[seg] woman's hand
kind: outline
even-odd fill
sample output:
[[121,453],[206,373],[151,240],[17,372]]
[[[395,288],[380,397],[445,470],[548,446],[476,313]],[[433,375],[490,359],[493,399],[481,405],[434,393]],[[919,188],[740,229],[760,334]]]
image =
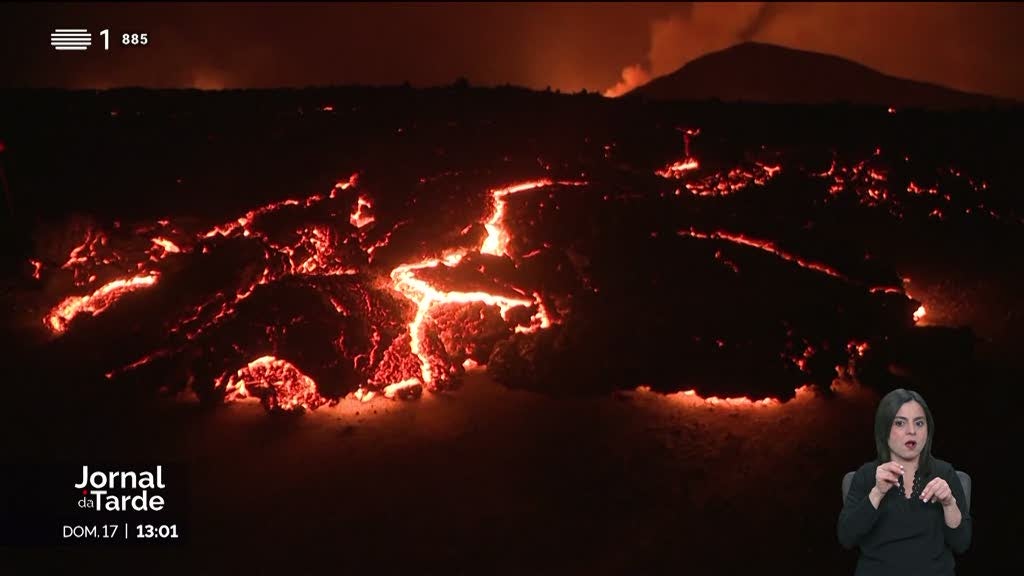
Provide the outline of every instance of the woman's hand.
[[885,494],[894,486],[898,483],[899,478],[903,472],[903,467],[895,462],[886,462],[877,467],[875,476],[876,482],[875,487],[881,495]]
[[947,482],[942,477],[936,477],[928,483],[922,491],[921,495],[921,499],[926,502],[940,502],[944,508],[955,503],[955,499]]

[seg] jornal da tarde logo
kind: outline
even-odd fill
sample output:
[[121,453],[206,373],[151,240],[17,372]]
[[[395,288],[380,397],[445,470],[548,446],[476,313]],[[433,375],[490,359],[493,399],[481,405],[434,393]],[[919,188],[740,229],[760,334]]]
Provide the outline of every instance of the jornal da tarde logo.
[[82,495],[78,502],[78,507],[87,510],[121,512],[128,511],[160,511],[164,508],[165,502],[161,491],[165,489],[162,466],[158,465],[152,470],[90,470],[87,465],[82,465],[81,480],[73,486],[80,490]]

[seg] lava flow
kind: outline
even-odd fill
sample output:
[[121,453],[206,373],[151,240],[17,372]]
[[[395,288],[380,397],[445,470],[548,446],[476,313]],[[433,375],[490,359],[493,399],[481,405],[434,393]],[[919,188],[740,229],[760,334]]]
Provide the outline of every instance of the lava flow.
[[677,235],[685,237],[691,237],[701,239],[721,239],[732,243],[759,249],[785,260],[796,264],[801,267],[816,271],[838,279],[847,279],[833,268],[823,264],[806,260],[780,249],[773,243],[769,241],[749,238],[739,234],[735,234],[723,231],[718,231],[710,233],[704,233],[691,229],[689,230],[678,230]]
[[[137,258],[135,262],[128,262],[117,252],[101,253],[100,249],[109,245],[107,236],[100,231],[88,230],[84,242],[73,249],[62,268],[73,270],[75,286],[87,285],[98,279],[94,269],[102,265],[123,264],[125,271],[140,270],[138,274],[113,279],[87,295],[69,297],[53,308],[44,318],[44,323],[54,334],[60,334],[77,315],[84,313],[99,314],[123,296],[131,292],[155,285],[160,272],[146,268],[173,254],[190,254],[192,246],[183,249],[173,240],[160,235],[167,233],[163,230],[169,223],[163,219],[155,227],[140,227],[139,232],[158,230],[157,235],[149,238],[150,246],[146,251],[148,258]],[[289,199],[252,210],[230,222],[182,239],[194,244],[208,238],[236,236],[250,237],[256,234],[250,227],[254,219],[288,206],[310,206],[325,199],[323,195],[313,195],[301,201]],[[308,272],[316,269],[319,250],[312,250],[310,258],[297,266],[292,262],[291,271]],[[270,271],[265,269],[261,279],[238,292],[233,304],[249,295],[255,285],[269,282]],[[303,235],[301,239],[323,249],[320,229],[314,229],[310,235]],[[354,184],[356,178],[354,174],[348,181],[338,183],[331,193],[332,199],[336,190],[345,190]],[[275,249],[290,256],[295,250],[286,246],[271,246]],[[186,318],[171,330],[179,331],[190,322]],[[231,305],[224,305],[217,316],[230,312]],[[37,279],[42,266],[38,264],[34,275]],[[83,278],[88,273],[88,279]]]
[[[403,264],[395,268],[390,274],[395,289],[415,304],[417,312],[409,327],[412,353],[420,360],[422,382],[429,386],[434,382],[434,376],[429,357],[424,351],[421,340],[422,325],[434,306],[450,303],[463,304],[474,302],[481,302],[489,306],[498,306],[502,320],[507,320],[508,311],[515,307],[536,307],[536,312],[531,316],[529,327],[516,326],[519,331],[530,331],[551,326],[551,321],[544,309],[539,297],[534,294],[534,299],[512,298],[481,292],[442,291],[416,276],[417,271],[442,265],[454,267],[462,260],[468,251],[457,251],[446,254],[442,259],[429,259],[410,264]],[[493,202],[493,211],[484,224],[487,235],[478,249],[479,253],[506,257],[509,234],[504,224],[505,197],[516,193],[552,185],[552,180],[536,180],[490,191]],[[572,182],[573,185],[582,185],[582,182]]]
[[[266,265],[233,291],[219,291],[172,322],[168,333],[181,336],[180,345],[158,350],[107,373],[108,379],[179,353],[210,330],[236,316],[238,308],[261,286],[267,286],[290,276],[327,277],[341,275],[359,275],[369,272],[364,266],[373,250],[385,246],[393,230],[366,248],[362,248],[375,218],[369,211],[373,205],[367,194],[359,194],[348,221],[355,230],[347,236],[327,226],[300,227],[292,239],[282,242],[261,229],[259,222],[290,207],[309,207],[332,200],[355,183],[355,177],[338,184],[329,196],[315,195],[303,200],[283,200],[252,210],[232,221],[192,234],[179,233],[177,238],[155,235],[149,238],[150,248],[133,263],[129,257],[105,258],[103,264],[114,262],[144,270],[138,275],[113,280],[86,295],[69,297],[49,312],[43,322],[56,334],[62,334],[78,314],[98,315],[127,293],[156,284],[160,271],[148,268],[170,255],[183,256],[199,252],[205,254],[232,237],[259,243]],[[370,360],[368,376],[358,387],[359,399],[368,400],[378,393],[388,398],[415,395],[420,386],[438,390],[438,371],[444,367],[444,359],[433,358],[425,343],[425,325],[434,311],[444,306],[477,304],[497,308],[499,316],[516,333],[530,333],[553,325],[538,293],[514,295],[476,290],[444,289],[422,277],[423,270],[440,268],[455,269],[471,251],[508,260],[509,233],[504,222],[506,198],[512,194],[554,185],[553,180],[536,180],[489,191],[491,213],[480,222],[487,233],[475,249],[450,249],[441,257],[398,264],[388,273],[394,291],[413,304],[414,313],[406,325],[407,337],[393,339],[388,347],[393,362],[383,353],[378,331],[375,327],[373,349],[357,357]],[[314,380],[284,358],[266,354],[214,379],[214,385],[226,401],[257,397],[270,409],[314,409],[325,402]],[[107,246],[106,235],[89,231],[85,242],[73,250],[64,269],[75,269],[76,278],[91,268],[96,246]],[[401,357],[405,353],[413,355],[419,368],[415,376],[402,378]],[[340,248],[349,244],[352,237],[367,259],[347,261]],[[332,296],[331,304],[339,314],[349,315],[348,307]],[[167,234],[166,220],[159,226],[138,228],[155,234]],[[529,313],[512,321],[508,312],[520,306]],[[560,182],[564,185],[580,185],[584,182]]]
[[126,294],[151,286],[157,281],[158,274],[153,271],[128,278],[114,280],[104,285],[90,294],[82,296],[72,296],[67,298],[59,304],[45,317],[44,322],[57,334],[64,332],[72,319],[79,314],[86,314],[95,315],[102,312]]
[[[407,189],[380,175],[339,181],[328,193],[280,200],[200,224],[159,220],[132,228],[90,229],[65,259],[32,260],[33,275],[60,289],[86,292],[64,298],[42,318],[47,330],[59,338],[79,324],[91,334],[106,335],[123,328],[128,309],[147,311],[132,323],[137,345],[96,361],[108,379],[164,380],[166,388],[188,386],[204,401],[259,399],[269,410],[312,410],[340,399],[409,398],[456,388],[468,366],[486,366],[490,377],[509,387],[555,391],[559,385],[634,390],[639,382],[665,393],[702,384],[682,396],[711,405],[770,407],[808,382],[827,387],[837,369],[875,362],[886,348],[875,345],[922,318],[925,309],[891,281],[896,274],[881,264],[854,261],[825,262],[812,232],[775,241],[764,230],[741,232],[745,223],[719,207],[735,201],[766,201],[775,177],[783,171],[782,155],[761,149],[734,168],[713,172],[714,159],[697,161],[689,146],[700,130],[686,129],[684,157],[656,174],[679,183],[679,201],[662,202],[671,184],[648,177],[638,182],[535,179],[499,187],[462,185],[458,171],[418,179],[419,185]],[[864,165],[851,172],[880,186],[889,175],[882,167]],[[139,305],[114,306],[132,292]],[[608,209],[612,195],[629,201]],[[788,178],[802,175],[785,163]],[[879,204],[893,198],[878,193]]]

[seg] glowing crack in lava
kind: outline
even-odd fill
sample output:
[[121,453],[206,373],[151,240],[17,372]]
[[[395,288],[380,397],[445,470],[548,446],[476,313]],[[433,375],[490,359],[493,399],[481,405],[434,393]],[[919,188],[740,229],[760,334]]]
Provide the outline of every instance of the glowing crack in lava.
[[[319,278],[362,273],[359,262],[346,263],[339,248],[352,238],[368,258],[374,249],[386,244],[394,228],[369,247],[362,229],[374,221],[371,198],[361,193],[347,219],[356,230],[345,235],[328,225],[298,226],[289,237],[272,237],[259,226],[260,219],[288,207],[307,208],[334,197],[355,183],[355,175],[346,182],[339,182],[328,196],[317,194],[301,200],[287,199],[256,208],[229,222],[191,233],[175,231],[175,235],[167,236],[169,222],[135,228],[137,233],[146,238],[146,246],[134,261],[130,255],[113,260],[125,268],[143,270],[138,275],[112,280],[88,295],[67,297],[44,318],[45,325],[59,336],[77,314],[99,314],[128,292],[154,285],[161,273],[151,267],[169,255],[206,254],[210,246],[234,238],[261,245],[266,265],[234,290],[220,290],[170,324],[167,331],[182,344],[162,348],[107,373],[108,378],[145,366],[156,359],[173,357],[210,328],[233,316],[239,304],[253,294],[257,286],[269,284],[288,276],[315,276]],[[422,385],[434,390],[438,380],[437,365],[424,341],[427,320],[438,306],[478,304],[496,307],[502,320],[516,333],[530,333],[553,325],[538,293],[528,294],[513,287],[499,295],[484,291],[441,288],[417,274],[440,266],[455,268],[472,249],[461,249],[444,251],[442,257],[398,264],[389,272],[393,290],[414,304],[415,311],[407,325],[406,348],[398,347],[398,354],[411,354],[419,368],[417,376],[393,381],[386,374],[403,374],[381,364],[365,385],[380,386],[376,391],[359,386],[359,400],[367,401],[377,395],[406,398],[416,396]],[[222,391],[224,401],[254,397],[260,398],[266,408],[279,410],[314,409],[327,401],[320,394],[315,380],[287,361],[272,355],[263,355],[236,371],[227,371],[214,379],[214,388]],[[510,259],[507,249],[510,237],[504,221],[506,201],[509,195],[554,185],[554,181],[543,178],[488,191],[491,210],[480,222],[487,232],[475,252]],[[74,249],[64,269],[74,269],[76,275],[88,270],[98,257],[95,247],[109,245],[104,233],[90,231],[82,244]],[[508,315],[511,309],[523,307],[529,312],[513,321]],[[332,306],[345,317],[346,306],[331,297]],[[368,357],[381,360],[377,344]],[[585,185],[578,181],[564,181],[559,185]]]
[[[433,307],[440,304],[481,302],[490,306],[498,306],[502,320],[506,320],[510,309],[521,306],[527,307],[536,306],[537,312],[532,316],[528,327],[517,326],[516,330],[520,332],[550,327],[551,322],[537,295],[531,300],[495,295],[484,292],[443,291],[416,277],[416,271],[428,268],[434,268],[442,264],[451,267],[457,265],[469,251],[454,251],[439,259],[429,259],[414,263],[400,265],[391,272],[394,288],[415,304],[417,312],[409,327],[411,352],[420,360],[422,382],[429,386],[434,382],[434,375],[428,355],[424,352],[421,334],[424,322]],[[553,185],[553,181],[545,179],[526,182],[490,191],[493,202],[493,211],[484,224],[487,234],[479,249],[479,253],[506,257],[509,235],[504,225],[505,199],[508,195]],[[568,185],[583,185],[585,182],[562,182]]]
[[225,390],[225,399],[229,401],[252,397],[259,398],[267,409],[294,410],[300,408],[312,410],[325,401],[319,396],[315,382],[287,361],[267,355],[254,360],[223,381],[217,381],[216,386]]
[[757,161],[753,166],[747,169],[736,167],[723,174],[719,173],[712,174],[694,182],[687,182],[684,187],[694,195],[703,197],[712,196],[724,196],[736,193],[751,185],[764,186],[782,170],[780,165],[768,165]]
[[[123,256],[110,248],[107,236],[101,231],[88,230],[84,242],[74,248],[61,268],[73,272],[75,286],[83,286],[97,280],[93,268],[99,265],[125,264],[126,272],[140,271],[134,275],[111,280],[90,294],[69,297],[54,307],[43,319],[43,323],[55,335],[61,335],[75,316],[85,313],[97,316],[126,294],[155,285],[160,273],[155,270],[146,270],[147,266],[161,261],[170,254],[190,254],[194,246],[183,248],[173,240],[157,234],[149,239],[148,259],[139,258],[136,262],[126,262]],[[328,198],[334,198],[337,191],[348,189],[356,183],[358,176],[354,174],[346,181],[338,182],[328,196],[315,194],[302,200],[287,199],[252,210],[230,222],[196,234],[191,240],[198,241],[215,237],[228,237],[240,235],[246,238],[258,235],[250,228],[257,217],[271,213],[288,206],[300,206],[309,207]],[[323,238],[325,234],[321,229],[316,228],[301,236],[301,241],[313,246],[310,257],[298,266],[292,264],[291,272],[310,273],[322,264],[325,249]],[[234,304],[246,298],[257,284],[265,284],[272,280],[270,270],[266,270],[257,282],[236,293]],[[287,256],[290,263],[294,248],[271,244],[271,248]],[[197,312],[197,316],[180,322],[172,331],[182,330],[203,311],[205,304]],[[230,313],[230,304],[224,304],[217,317]],[[341,269],[333,273],[348,274],[351,270]],[[34,267],[37,278],[42,264]],[[160,220],[161,227],[166,227],[168,221]]]
[[[699,232],[691,228],[690,230],[680,230],[676,232],[679,236],[703,239],[718,239],[749,247],[756,248],[771,254],[783,260],[791,262],[801,267],[811,270],[848,282],[851,280],[833,268],[821,263],[809,261],[784,251],[769,241],[751,238],[743,235],[720,231],[709,233]],[[901,287],[889,286],[877,286],[869,288],[871,293],[879,292],[899,294],[911,300],[911,296]],[[913,314],[913,320],[916,324],[926,313],[925,306],[921,305]]]
[[519,184],[492,191],[494,206],[493,212],[484,225],[488,234],[480,249],[480,253],[498,256],[508,255],[506,251],[509,240],[509,236],[503,225],[503,220],[505,209],[505,197],[512,194],[553,184],[550,180],[539,180]]
[[[450,368],[448,361],[438,356],[428,340],[432,314],[443,307],[477,305],[497,308],[497,316],[516,334],[530,333],[549,328],[554,324],[538,293],[511,288],[498,293],[477,289],[460,290],[429,280],[437,276],[427,271],[463,266],[471,253],[509,259],[512,235],[505,222],[509,196],[554,185],[581,186],[587,182],[543,179],[524,182],[488,191],[490,211],[479,221],[486,233],[475,247],[443,250],[440,255],[398,264],[389,272],[390,289],[414,305],[404,333],[394,340],[387,352],[398,356],[398,369],[379,360],[385,351],[378,346],[377,327],[373,327],[374,349],[368,352],[370,370],[359,385],[354,396],[362,402],[381,396],[392,399],[417,397],[423,387],[438,391],[451,374],[438,371]],[[234,290],[221,291],[171,327],[171,332],[183,335],[182,348],[166,347],[108,373],[108,378],[145,365],[156,359],[175,356],[207,329],[223,322],[234,313],[237,305],[254,293],[255,288],[291,276],[325,277],[363,273],[361,262],[345,262],[338,249],[348,239],[358,240],[356,247],[369,257],[371,248],[384,245],[394,229],[378,231],[376,245],[363,228],[375,220],[366,211],[373,206],[370,197],[362,193],[354,202],[354,212],[341,214],[356,230],[345,235],[327,224],[294,226],[286,238],[272,237],[259,226],[260,217],[290,206],[309,207],[324,200],[324,195],[315,195],[303,200],[285,200],[248,211],[245,215],[211,229],[168,237],[165,225],[147,240],[149,258],[141,258],[137,265],[145,267],[171,254],[206,253],[206,242],[232,238],[258,244],[266,257],[264,268]],[[224,401],[256,397],[269,410],[313,410],[327,402],[314,379],[289,362],[276,350],[211,378]],[[125,279],[113,280],[90,295],[69,297],[48,316],[45,324],[58,334],[64,331],[71,319],[80,313],[98,314],[127,292],[155,284],[159,272],[151,270]],[[841,279],[839,272],[782,251],[771,243],[724,232],[704,234],[692,230],[678,234],[728,241],[765,250],[782,259]],[[767,407],[780,403],[777,399],[721,398],[714,396],[702,400],[692,390],[683,394],[711,405]],[[344,303],[328,297],[336,312],[349,316]],[[329,198],[354,183],[354,179],[337,185]],[[104,243],[90,235],[89,243]],[[512,318],[512,309],[525,309]],[[476,363],[467,358],[462,366]]]
[[782,250],[769,241],[754,239],[742,235],[720,231],[705,233],[691,229],[689,230],[680,230],[676,233],[680,236],[704,239],[719,239],[742,245],[759,249],[772,254],[784,260],[795,263],[799,266],[819,272],[838,279],[847,279],[836,270],[823,264],[805,260]]
[[692,157],[690,153],[690,138],[700,134],[700,129],[683,129],[684,141],[684,158],[667,166],[661,170],[657,170],[656,174],[665,178],[680,178],[687,172],[697,169],[700,165],[697,159]]
[[[532,301],[501,297],[482,292],[444,292],[435,288],[428,283],[416,277],[414,272],[426,268],[434,268],[441,264],[443,260],[433,259],[418,263],[398,266],[391,274],[396,289],[416,305],[417,312],[409,327],[411,352],[420,360],[422,381],[429,386],[434,380],[429,358],[423,350],[421,338],[422,324],[433,306],[443,303],[462,303],[479,302],[500,307],[502,319],[506,319],[508,310],[517,306],[531,306]],[[462,258],[465,253],[453,253],[444,258],[443,263],[448,266],[455,266]]]
[[678,178],[684,173],[699,168],[699,162],[693,158],[687,157],[682,160],[671,164],[665,167],[664,169],[656,171],[657,175],[667,178]]
[[[119,359],[107,378],[165,359],[172,364],[209,353],[211,341],[227,353],[208,363],[208,372],[188,373],[218,391],[225,401],[257,397],[268,410],[312,410],[353,390],[357,400],[417,397],[423,388],[436,392],[459,375],[458,368],[491,361],[495,372],[510,356],[490,355],[497,347],[477,353],[462,344],[478,337],[470,322],[488,320],[505,343],[552,348],[570,323],[559,292],[543,292],[555,316],[550,315],[538,288],[521,288],[502,274],[522,271],[525,278],[547,278],[542,274],[557,268],[589,290],[586,255],[541,253],[552,246],[536,214],[508,215],[510,196],[547,187],[587,185],[580,181],[531,180],[485,191],[488,210],[468,215],[452,211],[464,227],[457,244],[430,245],[415,231],[416,219],[401,220],[383,209],[389,207],[361,189],[340,194],[356,183],[354,176],[325,194],[274,202],[245,212],[240,217],[185,232],[160,221],[161,225],[135,229],[141,252],[115,251],[102,232],[90,233],[69,257],[63,268],[94,283],[96,262],[119,269],[120,278],[109,281],[87,295],[68,297],[43,319],[47,328],[59,336],[77,314],[100,314],[126,293],[160,283],[169,288],[176,279],[170,272],[189,255],[200,261],[205,253],[228,254],[244,268],[225,289],[196,291],[166,325],[169,343],[143,357]],[[685,174],[701,166],[690,154],[689,143],[697,131],[685,131],[686,158],[667,167],[663,176],[683,180],[687,189],[699,196],[725,196],[752,184],[761,185],[781,171],[781,165],[755,163],[753,168],[694,178]],[[835,268],[786,251],[773,242],[733,232],[703,232],[679,229],[677,235],[735,244],[760,250],[784,261],[847,282],[853,282]],[[326,334],[333,342],[324,355],[303,356],[303,351],[282,343],[285,330],[301,331],[311,323],[316,327],[305,335],[314,341]],[[703,398],[692,389],[678,395],[709,405],[764,407],[781,404],[776,398]],[[287,316],[274,316],[265,308],[279,306],[278,294],[307,296],[317,292]],[[537,237],[523,231],[524,242],[535,250],[518,255],[519,240],[507,221],[536,227]],[[804,355],[791,360],[804,372],[815,351],[803,342]],[[306,313],[329,300],[322,325]],[[534,338],[520,338],[520,334],[539,332],[558,323],[563,326]],[[58,268],[60,261],[34,266],[37,274]],[[551,255],[551,268],[529,268]],[[674,384],[671,376],[657,380],[661,390]],[[870,290],[904,294],[901,288],[882,287]],[[208,334],[216,326],[232,338],[227,344],[220,333]],[[511,361],[536,362],[536,357],[524,355]],[[334,372],[332,361],[344,365],[346,372]],[[474,270],[489,276],[477,284]],[[727,262],[738,274],[743,263]],[[924,306],[913,314],[916,321],[924,315]],[[449,278],[472,278],[451,285]]]
[[365,196],[361,195],[357,201],[357,205],[350,217],[350,223],[357,228],[361,228],[375,221],[373,216],[367,213],[364,213],[364,209],[372,208],[372,205],[369,199]]
[[[748,168],[736,167],[728,171],[709,174],[697,180],[685,183],[685,188],[696,196],[724,196],[736,193],[752,185],[764,186],[782,170],[781,164],[772,164],[756,161]],[[691,138],[700,134],[700,129],[685,129],[684,134],[684,158],[654,172],[657,176],[672,180],[687,178],[689,173],[696,171],[701,165],[697,158],[693,157],[690,150]],[[676,190],[676,196],[681,195],[681,190]]]
[[59,334],[65,331],[69,322],[77,315],[85,313],[96,316],[126,294],[151,286],[157,281],[158,276],[157,272],[147,272],[130,278],[111,281],[90,294],[82,296],[72,296],[67,298],[51,310],[44,319],[44,323],[55,333]]
[[152,239],[153,244],[159,246],[168,252],[173,253],[180,253],[181,249],[172,241],[165,238],[158,237]]
[[85,238],[81,244],[72,249],[67,260],[60,268],[66,270],[72,270],[74,277],[74,285],[83,286],[94,281],[93,268],[98,265],[111,264],[120,260],[119,256],[109,248],[108,236],[100,231],[87,230]]

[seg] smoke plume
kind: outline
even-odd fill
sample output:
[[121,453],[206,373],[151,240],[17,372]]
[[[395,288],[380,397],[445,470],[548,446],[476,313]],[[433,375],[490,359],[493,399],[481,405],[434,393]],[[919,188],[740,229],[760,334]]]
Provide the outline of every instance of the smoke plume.
[[644,62],[628,66],[622,71],[622,78],[617,84],[605,91],[605,95],[611,97],[619,96],[645,83],[655,77],[671,72],[683,64],[704,54],[726,48],[738,42],[752,39],[777,10],[766,3],[694,3],[686,10],[651,22],[651,43],[648,55]]
[[890,75],[939,84],[962,90],[997,95],[1012,95],[1014,79],[998,70],[1011,50],[1012,24],[1022,14],[1019,7],[995,4],[816,3],[763,3],[694,3],[668,16],[651,21],[648,52],[643,61],[624,67],[619,82],[604,92],[608,96],[619,96],[656,77],[673,72],[695,58],[747,40],[836,55],[855,61]]

